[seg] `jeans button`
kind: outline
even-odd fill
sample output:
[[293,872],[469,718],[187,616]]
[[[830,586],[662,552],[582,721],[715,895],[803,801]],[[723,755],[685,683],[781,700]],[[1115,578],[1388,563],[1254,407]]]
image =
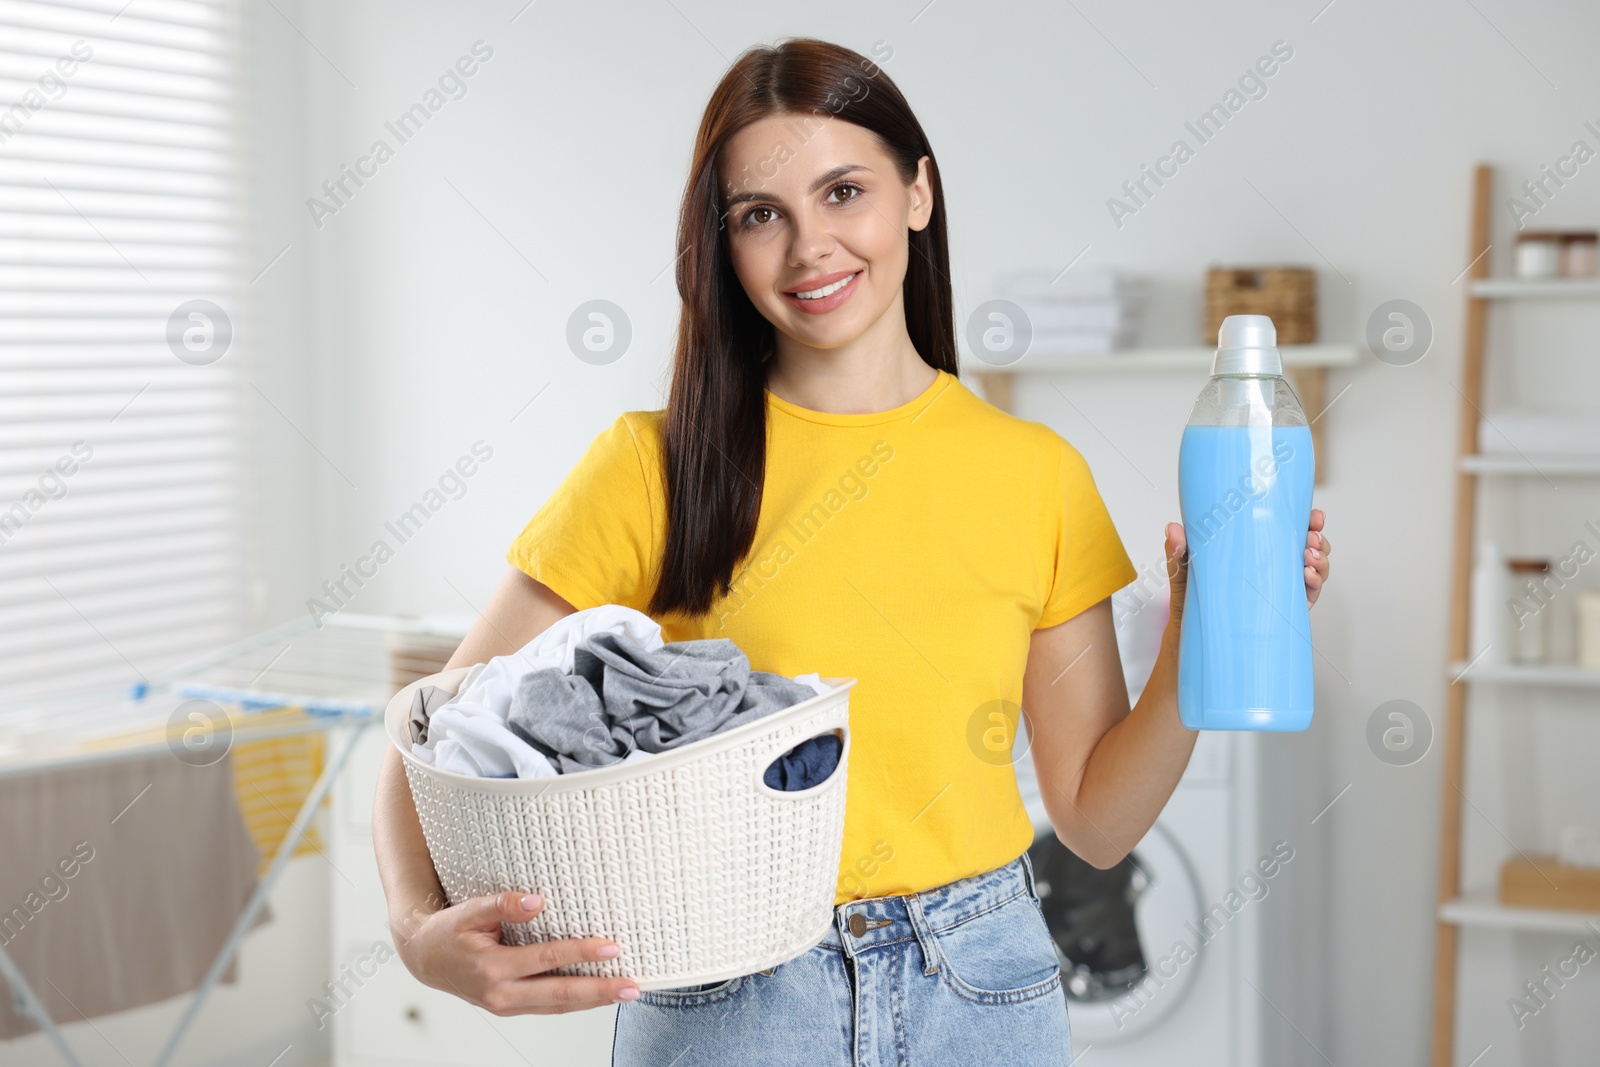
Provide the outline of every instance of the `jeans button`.
[[867,925],[863,915],[856,913],[851,915],[848,923],[850,931],[854,936],[859,937],[863,936],[867,929]]

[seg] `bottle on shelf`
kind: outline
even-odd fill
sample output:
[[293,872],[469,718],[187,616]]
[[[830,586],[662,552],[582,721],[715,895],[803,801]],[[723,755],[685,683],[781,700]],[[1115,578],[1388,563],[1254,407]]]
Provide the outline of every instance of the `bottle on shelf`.
[[1577,664],[1583,669],[1600,671],[1600,593],[1589,591],[1579,592],[1577,603]]
[[1525,231],[1517,235],[1514,249],[1513,272],[1515,277],[1525,279],[1542,279],[1558,277],[1561,273],[1562,245],[1560,233],[1552,231]]
[[1505,664],[1510,658],[1507,643],[1507,573],[1504,555],[1496,541],[1487,538],[1479,542],[1477,556],[1471,579],[1471,633],[1468,660],[1485,666]]
[[1515,586],[1511,609],[1517,623],[1511,634],[1514,660],[1520,664],[1544,664],[1547,660],[1548,612],[1549,599],[1541,578],[1549,569],[1549,560],[1542,558],[1514,558],[1507,561]]

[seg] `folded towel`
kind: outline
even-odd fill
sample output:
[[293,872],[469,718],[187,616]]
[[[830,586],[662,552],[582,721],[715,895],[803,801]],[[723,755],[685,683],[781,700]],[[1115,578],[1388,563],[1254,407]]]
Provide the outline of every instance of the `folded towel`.
[[996,277],[996,288],[1001,296],[1019,302],[1027,299],[1073,301],[1104,300],[1108,298],[1135,304],[1143,298],[1143,280],[1118,273],[1110,268],[1085,266],[1063,273],[1057,269],[1015,269],[1000,272]]
[[1478,446],[1480,453],[1522,453],[1530,455],[1558,453],[1600,453],[1600,420],[1595,419],[1592,413],[1530,407],[1506,409],[1488,415],[1479,423]]
[[1016,302],[1028,319],[1035,335],[1050,333],[1128,333],[1136,322],[1132,309],[1114,300],[1102,300],[1071,302],[1054,302],[1037,299],[1023,299]]
[[1127,334],[1107,332],[1094,333],[1086,332],[1035,332],[1031,340],[1027,355],[1032,358],[1060,356],[1110,356],[1118,347],[1123,347],[1127,339]]

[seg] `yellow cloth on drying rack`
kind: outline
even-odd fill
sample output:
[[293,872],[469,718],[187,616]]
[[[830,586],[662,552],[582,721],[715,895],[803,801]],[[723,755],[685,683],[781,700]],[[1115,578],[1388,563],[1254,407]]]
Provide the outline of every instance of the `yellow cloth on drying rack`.
[[[232,748],[235,793],[249,831],[260,852],[259,873],[265,873],[306,798],[322,771],[325,751],[323,732],[304,734],[237,743]],[[322,842],[313,820],[292,854],[296,856],[321,850]]]

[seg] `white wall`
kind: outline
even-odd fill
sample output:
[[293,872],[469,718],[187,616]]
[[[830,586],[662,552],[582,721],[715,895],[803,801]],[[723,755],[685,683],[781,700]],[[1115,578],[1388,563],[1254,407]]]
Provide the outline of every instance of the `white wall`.
[[[503,3],[333,3],[282,7],[313,44],[269,28],[287,60],[274,79],[283,115],[303,124],[303,167],[261,161],[280,201],[263,207],[261,249],[294,246],[267,277],[270,299],[292,309],[297,286],[312,307],[311,344],[302,348],[293,320],[260,315],[263,375],[278,374],[301,434],[279,430],[270,445],[272,491],[294,514],[273,527],[289,538],[315,530],[314,555],[282,554],[271,580],[271,604],[289,614],[383,537],[398,552],[351,602],[355,611],[459,611],[481,605],[501,571],[508,543],[593,437],[619,410],[660,407],[675,319],[673,232],[690,143],[707,94],[739,49],[786,34],[816,34],[865,51],[882,39],[895,50],[885,65],[928,129],[945,177],[959,315],[989,296],[993,272],[1011,266],[1062,267],[1076,255],[1150,277],[1155,296],[1141,342],[1199,343],[1201,278],[1210,263],[1301,263],[1319,270],[1323,339],[1358,342],[1371,309],[1394,297],[1421,304],[1437,332],[1431,354],[1411,368],[1366,362],[1332,377],[1325,480],[1316,493],[1340,560],[1315,618],[1320,708],[1310,732],[1271,740],[1317,770],[1286,798],[1326,858],[1325,909],[1307,930],[1327,954],[1327,1017],[1294,1020],[1317,1047],[1304,1061],[1424,1063],[1428,1047],[1439,752],[1406,769],[1377,762],[1363,740],[1367,715],[1388,698],[1412,699],[1441,723],[1451,521],[1471,166],[1493,162],[1505,187],[1560,157],[1595,119],[1600,11],[1586,5],[1306,3],[913,3],[824,7],[687,0],[588,5]],[[1179,377],[1038,378],[1018,385],[1018,413],[1050,423],[1085,452],[1136,563],[1158,559],[1162,523],[1176,518],[1176,439],[1199,382]],[[1469,933],[1462,951],[1473,971],[1457,1062],[1495,1043],[1494,1063],[1554,1062],[1540,1050],[1594,1036],[1596,978],[1585,974],[1522,1035],[1510,1027],[1505,1002],[1563,943]],[[1135,215],[1114,226],[1105,203],[1280,39],[1294,52],[1249,104]],[[385,127],[481,38],[494,56],[337,214],[315,229],[303,202],[386,133]],[[1594,398],[1593,311],[1564,311],[1559,327],[1511,334],[1498,319],[1491,336],[1567,404]],[[636,330],[631,351],[613,366],[590,367],[566,350],[563,326],[576,304],[600,296],[624,306]],[[401,546],[384,528],[480,438],[495,455],[416,537]],[[1514,825],[1487,805],[1499,795],[1492,733],[1474,748],[1474,769],[1490,777],[1467,821],[1476,880],[1487,878]],[[1537,225],[1593,225],[1600,199],[1600,163],[1592,163],[1552,200]],[[1544,735],[1548,777],[1579,772],[1582,753]],[[1517,821],[1521,846],[1545,846],[1554,811]],[[1526,518],[1523,549],[1562,547],[1572,539]],[[1493,270],[1508,270],[1509,216],[1497,201]],[[271,133],[292,154],[302,133],[283,124]],[[1351,789],[1313,826],[1309,821],[1348,783]],[[1504,514],[1532,515],[1512,498]]]
[[298,198],[305,183],[307,127],[316,105],[306,71],[308,49],[295,27],[306,21],[300,0],[242,1],[241,148],[245,225],[242,257],[249,330],[241,349],[245,359],[243,395],[254,449],[248,498],[254,504],[248,557],[251,563],[250,618],[257,631],[279,623],[303,606],[302,576],[314,569],[322,517],[318,501],[319,458],[306,441],[315,438],[318,357],[311,342],[311,266],[315,249],[306,237]]

